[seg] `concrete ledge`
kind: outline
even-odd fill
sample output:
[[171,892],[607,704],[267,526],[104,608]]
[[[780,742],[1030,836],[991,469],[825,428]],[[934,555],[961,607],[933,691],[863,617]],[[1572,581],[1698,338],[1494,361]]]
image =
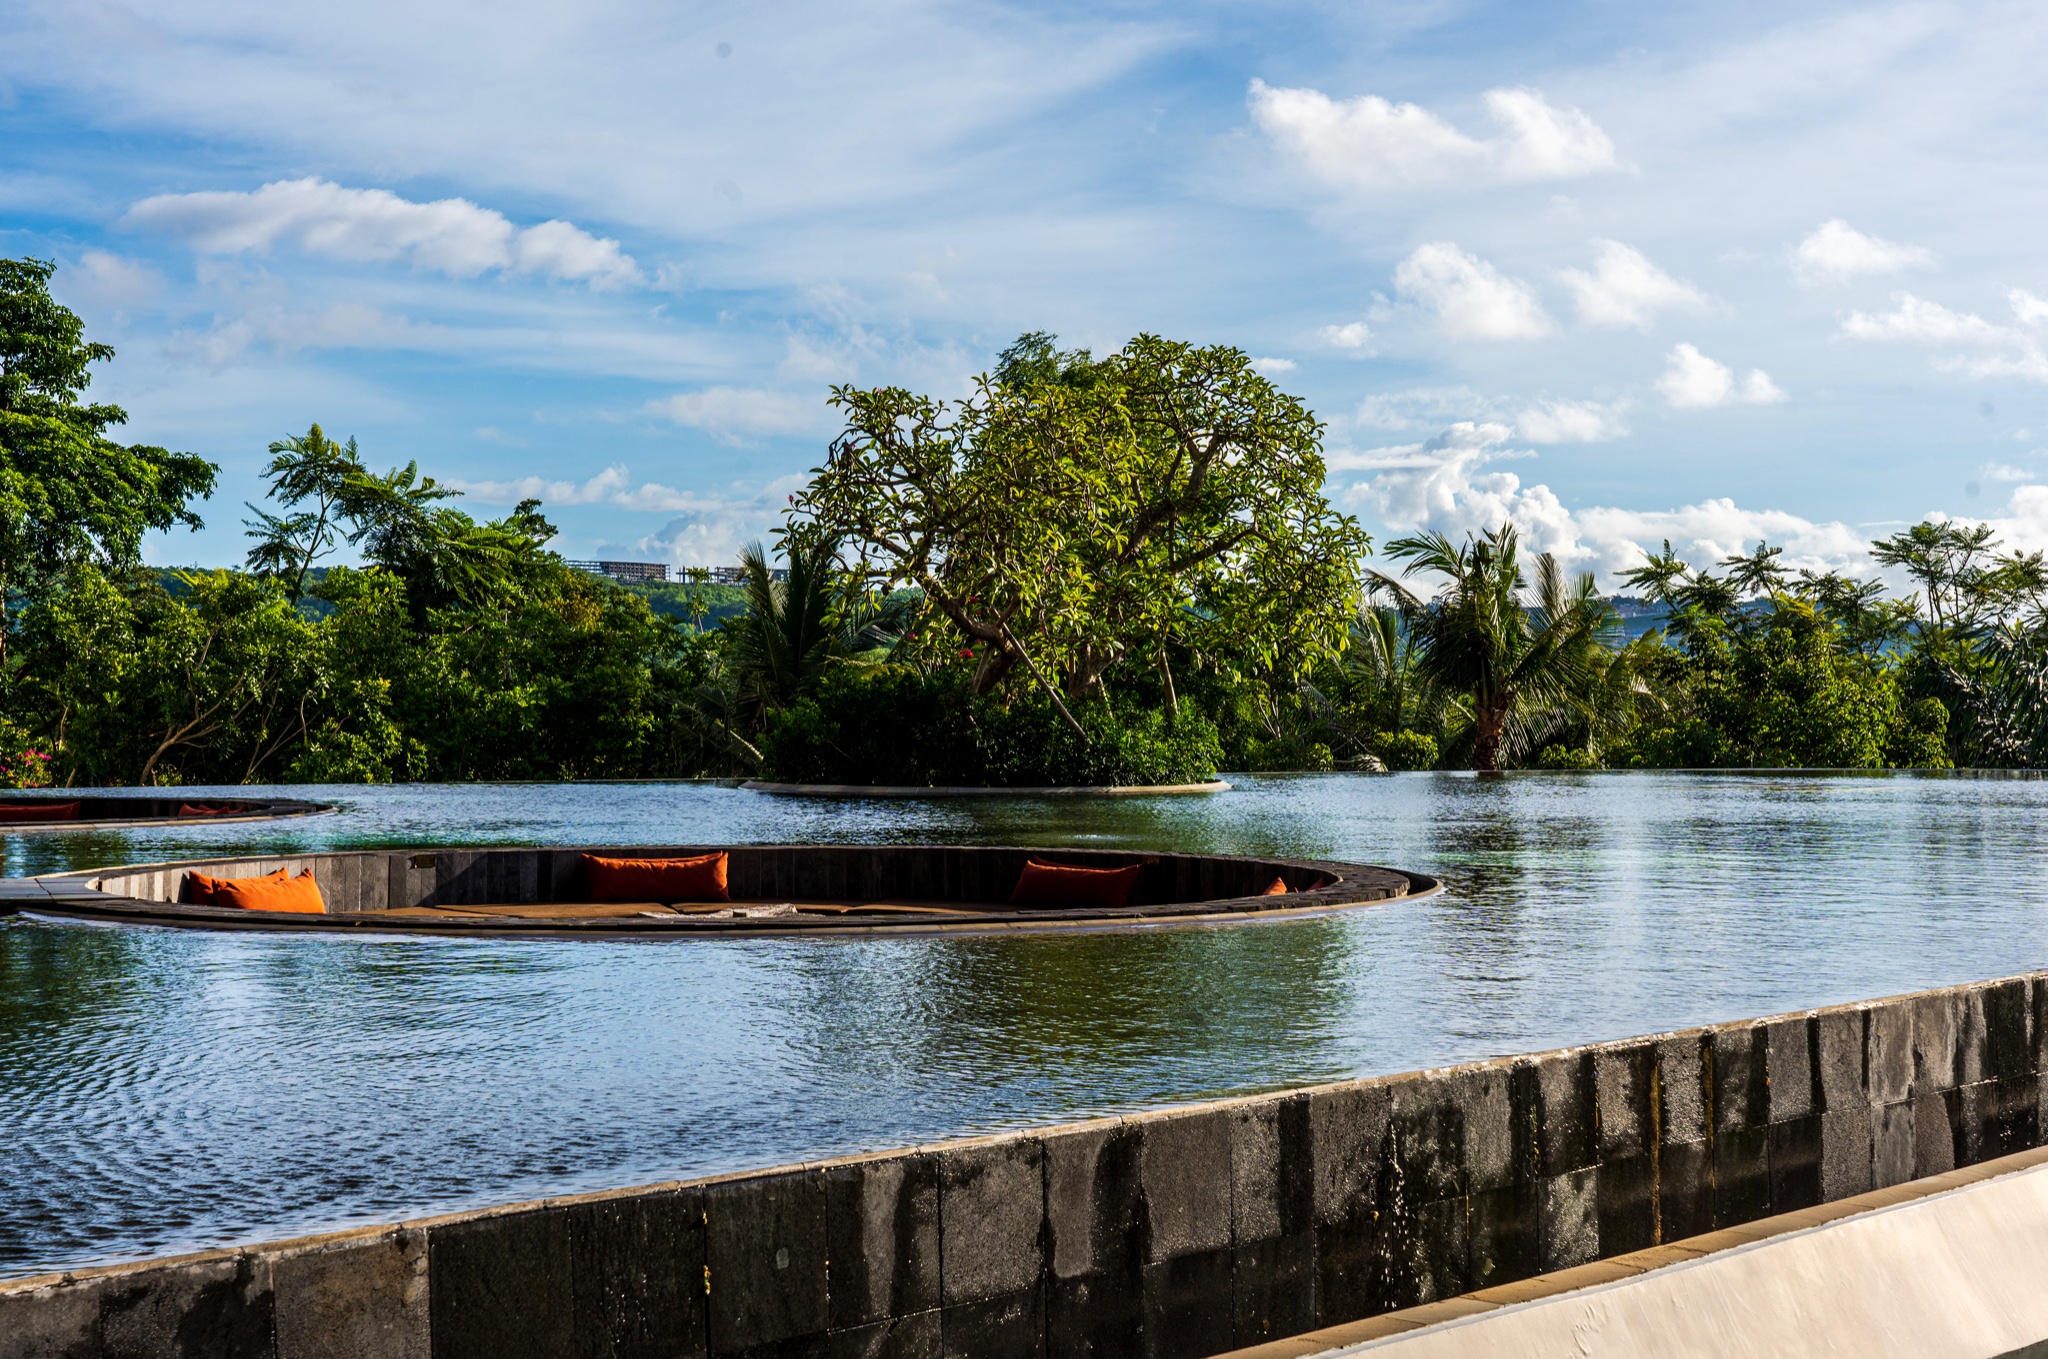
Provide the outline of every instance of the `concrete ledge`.
[[[2048,1166],[2048,1147],[2034,1149],[1884,1189],[1637,1252],[1633,1252],[1416,1307],[1396,1311],[1218,1355],[1210,1359],[1294,1359],[1408,1347],[1369,1343],[1404,1337],[1508,1309],[1642,1278],[1654,1271],[1684,1265],[1779,1238],[1950,1193],[1992,1180]],[[1474,1330],[1428,1352],[1498,1355],[1520,1352],[1509,1337]],[[1666,1338],[1674,1353],[1692,1353],[1684,1347],[1690,1337],[1701,1341],[1700,1355],[1740,1352],[1744,1345],[1724,1332],[1694,1338],[1682,1333]],[[1619,1346],[1603,1349],[1580,1326],[1573,1329],[1575,1355],[1634,1355],[1640,1336],[1616,1335]],[[1821,1353],[1844,1352],[1833,1335],[1811,1335]],[[2048,1306],[2042,1308],[2041,1334],[2021,1337],[2016,1344],[2048,1339]],[[1924,1243],[1927,1250],[1940,1254],[1946,1245],[1939,1237]],[[1767,1349],[1786,1354],[1782,1332]]]
[[[1122,1355],[1190,1359],[1261,1346],[1274,1359],[1351,1343],[1399,1343],[1583,1298],[1616,1298],[1642,1282],[1757,1254],[1995,1174],[2042,1144],[2042,1074],[2048,1067],[2048,972],[1512,1058],[738,1174],[523,1203],[345,1233],[0,1283],[0,1355],[102,1359],[159,1353],[372,1359],[548,1359],[577,1354],[763,1359],[767,1356]],[[2048,1274],[2048,1197],[2035,1215]]]
[[749,780],[738,785],[741,789],[778,796],[844,799],[865,798],[888,799],[1022,797],[1125,797],[1204,794],[1229,791],[1233,785],[1221,780],[1172,785],[1024,787],[984,787],[952,786],[934,787],[795,784]]

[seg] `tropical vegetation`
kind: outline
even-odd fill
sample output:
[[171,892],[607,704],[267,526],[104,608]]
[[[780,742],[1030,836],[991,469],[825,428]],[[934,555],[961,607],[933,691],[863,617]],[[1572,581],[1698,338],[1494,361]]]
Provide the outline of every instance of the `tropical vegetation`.
[[1932,520],[1873,543],[1872,561],[1911,588],[1893,595],[1878,580],[1788,570],[1768,543],[1699,570],[1666,545],[1623,578],[1615,599],[1504,524],[1460,539],[1424,532],[1375,546],[1323,496],[1322,425],[1233,349],[1141,336],[1102,358],[1027,333],[957,402],[890,387],[833,389],[844,424],[776,535],[742,555],[742,584],[625,585],[564,563],[539,501],[482,519],[417,464],[383,468],[318,424],[272,442],[245,560],[233,569],[159,570],[140,561],[145,534],[199,521],[217,472],[201,457],[114,439],[125,413],[84,400],[92,366],[113,358],[48,292],[51,264],[0,260],[0,784],[145,784],[718,776],[913,784],[1177,783],[1227,770],[2048,766],[2048,562],[2001,546],[1987,526]]

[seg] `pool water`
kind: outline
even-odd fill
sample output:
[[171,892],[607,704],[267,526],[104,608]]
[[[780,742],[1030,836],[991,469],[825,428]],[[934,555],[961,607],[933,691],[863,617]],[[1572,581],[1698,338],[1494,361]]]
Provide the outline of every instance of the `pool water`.
[[20,917],[0,922],[0,1275],[17,1275],[596,1188],[616,1187],[1352,1076],[1401,1071],[2004,975],[2048,965],[2048,782],[1964,775],[1422,774],[1241,777],[1225,795],[1119,801],[828,802],[787,800],[704,784],[422,786],[278,790],[343,803],[339,814],[270,824],[0,836],[9,875],[220,854],[469,843],[970,842],[1268,853],[1380,863],[1441,876],[1445,894],[1320,921],[1176,932],[1071,937],[606,941],[328,937],[140,929]]

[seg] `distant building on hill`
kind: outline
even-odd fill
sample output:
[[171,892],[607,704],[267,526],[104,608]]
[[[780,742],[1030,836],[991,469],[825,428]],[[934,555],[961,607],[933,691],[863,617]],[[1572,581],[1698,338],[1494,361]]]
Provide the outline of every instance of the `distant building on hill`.
[[638,583],[667,583],[670,578],[668,565],[661,563],[614,561],[566,561],[567,566],[594,574],[606,576],[618,581]]

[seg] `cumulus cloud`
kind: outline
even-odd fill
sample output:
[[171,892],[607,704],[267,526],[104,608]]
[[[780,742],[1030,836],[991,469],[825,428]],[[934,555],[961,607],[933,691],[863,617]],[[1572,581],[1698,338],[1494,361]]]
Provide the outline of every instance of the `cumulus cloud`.
[[60,274],[60,288],[66,295],[77,294],[89,302],[110,307],[132,307],[153,298],[165,286],[163,276],[148,265],[102,250],[90,249],[83,252],[76,264]]
[[1625,436],[1629,431],[1622,419],[1623,408],[1620,404],[1608,405],[1596,402],[1551,399],[1540,402],[1525,409],[1516,417],[1515,428],[1520,437],[1532,443],[1542,444],[1602,442]]
[[262,253],[286,245],[319,257],[362,263],[402,263],[459,278],[471,278],[492,270],[522,273],[609,288],[640,282],[640,271],[616,241],[593,236],[559,219],[519,230],[502,214],[461,198],[415,203],[383,189],[354,189],[311,177],[271,183],[251,192],[213,191],[160,195],[137,202],[123,219],[127,225],[178,235],[204,254]]
[[1613,240],[1598,240],[1593,272],[1565,269],[1559,275],[1572,293],[1580,321],[1587,325],[1646,329],[1660,311],[1676,309],[1699,311],[1709,305],[1709,299],[1701,290],[1666,273],[1635,248]]
[[1796,279],[1805,286],[1848,283],[1866,276],[1891,274],[1914,268],[1934,268],[1939,263],[1933,252],[1923,248],[1899,244],[1857,231],[1841,218],[1829,219],[1801,241],[1792,251],[1791,262]]
[[1950,350],[1936,359],[1937,368],[1973,377],[2017,376],[2035,382],[2048,382],[2048,352],[2044,352],[2040,329],[2048,319],[2048,302],[2023,289],[2007,293],[2015,324],[1999,324],[1974,313],[1956,311],[1908,293],[1893,294],[1893,310],[1882,313],[1853,312],[1843,320],[1840,333],[1845,338],[1876,342],[1911,342]]
[[733,486],[723,493],[705,496],[636,544],[637,550],[680,567],[733,564],[746,543],[763,540],[788,504],[788,497],[806,484],[803,475],[790,475],[757,487]]
[[1556,327],[1529,286],[1449,242],[1430,242],[1416,248],[1394,271],[1396,294],[1433,312],[1442,334],[1459,339],[1510,340],[1541,338],[1555,333]]
[[[1526,484],[1514,472],[1490,468],[1503,458],[1534,456],[1509,448],[1512,432],[1499,424],[1471,423],[1452,426],[1429,443],[1391,451],[1377,475],[1354,483],[1338,495],[1349,510],[1373,514],[1394,532],[1439,531],[1456,538],[1513,521],[1531,550],[1552,552],[1573,569],[1594,571],[1610,589],[1619,573],[1644,562],[1648,550],[1669,538],[1679,555],[1697,567],[1710,566],[1764,538],[1785,548],[1785,561],[1795,569],[1869,571],[1866,535],[1840,522],[1818,523],[1784,511],[1744,509],[1725,497],[1665,511],[1643,511],[1612,507],[1572,509],[1544,484]],[[2048,497],[2044,497],[2043,524],[2048,527]]]
[[453,335],[444,327],[416,322],[359,302],[343,302],[321,309],[267,308],[232,317],[218,317],[208,329],[174,332],[163,348],[175,360],[223,368],[254,349],[283,354],[342,349],[390,349],[445,350],[454,347]]
[[714,517],[730,509],[735,502],[731,496],[682,490],[656,482],[633,483],[626,465],[613,465],[582,482],[532,476],[508,481],[478,480],[452,480],[450,484],[472,499],[487,505],[511,505],[526,499],[538,499],[548,505],[606,505],[643,512],[682,512],[688,515]]
[[678,425],[707,431],[731,442],[747,436],[794,434],[819,429],[828,411],[817,397],[760,389],[718,386],[650,401],[645,409]]
[[1787,394],[1761,369],[1752,369],[1738,381],[1732,368],[1707,356],[1690,343],[1680,343],[1667,355],[1667,368],[1655,385],[1673,408],[1700,409],[1732,404],[1770,404],[1787,400]]
[[1321,328],[1319,334],[1323,342],[1335,348],[1361,354],[1370,352],[1372,334],[1367,324],[1363,320],[1339,325],[1327,325]]
[[1351,418],[1351,424],[1364,428],[1394,431],[1422,428],[1441,428],[1454,422],[1478,419],[1493,414],[1496,403],[1471,388],[1458,386],[1413,388],[1398,391],[1373,394],[1365,398]]
[[1249,360],[1250,366],[1261,373],[1270,376],[1294,371],[1297,367],[1296,361],[1282,357],[1256,357]]
[[1317,179],[1338,189],[1368,191],[1431,183],[1521,182],[1575,178],[1619,168],[1613,143],[1596,122],[1575,107],[1551,105],[1540,93],[1523,87],[1488,90],[1483,100],[1500,133],[1491,139],[1472,138],[1441,117],[1412,103],[1396,104],[1374,94],[1338,101],[1315,89],[1271,87],[1254,78],[1247,98],[1253,120],[1278,147],[1301,163]]

